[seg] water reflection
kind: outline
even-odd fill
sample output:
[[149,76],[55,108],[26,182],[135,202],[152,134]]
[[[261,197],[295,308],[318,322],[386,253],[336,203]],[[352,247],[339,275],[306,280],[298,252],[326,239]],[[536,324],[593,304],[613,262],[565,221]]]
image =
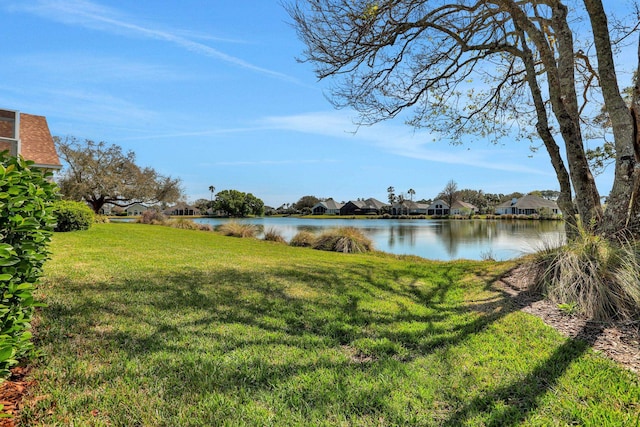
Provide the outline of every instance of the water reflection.
[[[338,227],[349,226],[359,228],[374,241],[376,249],[396,254],[416,255],[430,259],[447,260],[462,258],[471,259],[481,259],[489,255],[497,259],[509,259],[540,248],[545,244],[557,244],[564,239],[563,222],[555,221],[496,220],[384,220],[362,219],[350,220],[338,219],[288,218],[254,218],[239,220],[260,226],[260,230],[273,229],[282,234],[285,239],[289,240],[300,231],[305,230],[318,234],[325,230]],[[209,223],[216,226],[228,220],[202,218],[196,221]]]

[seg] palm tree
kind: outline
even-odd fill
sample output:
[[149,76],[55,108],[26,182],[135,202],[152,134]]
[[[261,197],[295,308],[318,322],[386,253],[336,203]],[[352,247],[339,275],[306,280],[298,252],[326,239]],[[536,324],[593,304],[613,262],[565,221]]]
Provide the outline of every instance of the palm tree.
[[411,188],[408,191],[409,196],[410,194],[410,199],[412,202],[413,198],[413,195],[415,195],[415,190]]
[[209,188],[208,188],[211,194],[210,205],[212,215],[214,212],[214,206],[213,199],[216,188],[212,185],[210,185]]
[[395,192],[395,188],[393,186],[389,186],[387,190],[388,194],[388,198],[390,206],[391,205],[393,205],[396,199],[396,197],[394,193]]

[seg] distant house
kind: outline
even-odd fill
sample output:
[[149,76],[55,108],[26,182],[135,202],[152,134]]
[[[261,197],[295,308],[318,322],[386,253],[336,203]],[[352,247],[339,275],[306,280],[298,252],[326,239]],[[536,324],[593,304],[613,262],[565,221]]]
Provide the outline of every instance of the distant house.
[[427,208],[427,215],[433,216],[434,215],[449,215],[450,211],[450,207],[444,200],[439,199],[432,202]]
[[389,205],[382,202],[374,198],[368,198],[370,199],[362,200],[350,201],[344,204],[340,209],[340,215],[381,215],[383,208],[389,206]]
[[35,162],[35,166],[39,168],[53,171],[61,169],[61,164],[45,117],[22,113],[16,110],[10,110],[0,109],[0,151],[8,150],[11,156],[22,155],[25,159]]
[[113,205],[109,203],[105,203],[99,211],[99,214],[104,215],[111,215],[113,212],[114,205]]
[[559,207],[555,201],[545,199],[535,195],[529,194],[518,199],[516,198],[498,205],[495,209],[495,213],[499,215],[504,214],[531,215],[544,213],[545,211],[551,214],[561,214]]
[[456,200],[450,208],[450,215],[466,215],[475,214],[479,211],[477,207],[470,203],[459,200]]
[[336,215],[340,215],[340,210],[343,205],[330,198],[330,199],[323,201],[319,202],[313,206],[312,211],[312,215],[321,215],[325,214],[332,215],[330,214]]
[[127,216],[137,216],[150,209],[146,206],[140,203],[135,203],[123,209],[126,212]]
[[200,210],[193,206],[183,202],[180,202],[164,211],[164,214],[172,216],[189,216],[200,215]]
[[415,202],[408,200],[404,200],[404,201],[394,204],[391,211],[393,215],[427,215],[429,205]]

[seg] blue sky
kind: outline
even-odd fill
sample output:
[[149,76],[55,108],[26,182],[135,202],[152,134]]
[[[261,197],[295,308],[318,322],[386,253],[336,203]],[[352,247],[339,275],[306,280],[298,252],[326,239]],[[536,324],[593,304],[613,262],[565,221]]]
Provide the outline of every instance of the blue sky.
[[[526,142],[514,142],[498,146],[470,138],[463,146],[451,146],[435,135],[412,129],[398,120],[356,130],[353,111],[333,109],[325,97],[331,82],[317,82],[310,65],[296,62],[303,49],[279,0],[183,0],[175,2],[127,1],[41,0],[0,0],[0,24],[3,35],[3,66],[0,72],[0,107],[46,116],[53,135],[108,141],[136,153],[139,165],[150,166],[162,173],[181,178],[188,199],[209,198],[208,186],[250,192],[272,206],[295,202],[302,196],[332,197],[338,201],[372,197],[385,201],[387,187],[394,186],[398,194],[413,187],[416,199],[432,198],[453,178],[460,188],[480,189],[495,193],[526,192],[538,189],[559,189],[545,151],[532,155]],[[609,178],[604,176],[600,192],[607,194]]]

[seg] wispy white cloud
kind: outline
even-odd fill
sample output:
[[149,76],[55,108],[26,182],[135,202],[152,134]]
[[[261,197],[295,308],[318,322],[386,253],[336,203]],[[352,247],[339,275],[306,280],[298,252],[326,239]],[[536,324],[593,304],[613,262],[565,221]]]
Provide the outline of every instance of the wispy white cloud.
[[177,131],[169,131],[164,133],[144,134],[144,135],[125,137],[121,138],[122,141],[129,141],[159,139],[170,139],[192,137],[212,136],[219,135],[253,132],[263,130],[268,130],[268,128],[262,127],[239,127],[237,128],[223,128],[209,129],[197,131],[187,131],[183,132]]
[[242,59],[225,53],[209,46],[186,37],[184,32],[174,30],[158,29],[135,23],[133,19],[126,17],[114,9],[103,6],[97,3],[84,0],[38,0],[34,2],[10,2],[8,8],[13,11],[26,12],[70,25],[81,26],[96,30],[163,41],[170,43],[192,52],[214,58],[235,66],[294,83],[300,83],[294,77],[272,70],[255,65]]
[[[376,149],[399,156],[439,163],[477,167],[492,170],[540,175],[549,175],[549,171],[526,166],[521,162],[505,161],[501,162],[496,160],[496,150],[467,150],[452,149],[439,135],[421,131],[414,131],[405,125],[381,123],[374,126],[360,127],[355,124],[347,112],[341,111],[324,111],[281,116],[271,116],[260,119],[245,127],[207,129],[198,131],[157,133],[152,135],[141,135],[122,138],[125,140],[171,139],[187,137],[210,136],[240,133],[278,131],[296,132],[349,140],[372,146]],[[282,162],[265,160],[258,162],[236,162],[216,163],[216,165],[226,165],[282,164]]]
[[29,73],[33,73],[42,76],[46,76],[48,80],[54,80],[58,86],[67,79],[75,84],[79,81],[92,82],[115,81],[169,81],[184,80],[188,78],[183,71],[165,65],[144,63],[135,60],[131,61],[113,56],[101,56],[94,53],[70,52],[58,52],[54,53],[43,53],[15,56],[9,59],[20,66],[14,72],[24,75]]
[[[503,171],[548,175],[549,172],[513,163],[503,163],[495,161],[495,151],[477,150],[454,151],[435,148],[435,142],[444,139],[437,135],[422,131],[413,131],[405,125],[396,125],[385,123],[380,123],[374,126],[358,127],[344,111],[332,112],[307,113],[287,116],[274,116],[263,119],[259,123],[267,128],[291,131],[335,137],[351,137],[365,143],[371,144],[389,153],[400,156],[434,162],[458,165],[463,165]],[[439,144],[448,144],[444,141]]]
[[99,124],[113,128],[118,127],[128,126],[132,123],[146,123],[158,120],[158,113],[140,106],[128,100],[103,91],[45,86],[11,87],[7,85],[0,85],[0,105],[8,105],[17,106],[25,112],[46,115],[50,123],[73,123],[73,127],[90,127]]
[[250,161],[221,162],[217,162],[210,164],[201,164],[201,166],[261,166],[280,165],[303,164],[318,164],[335,163],[339,163],[339,161],[335,159],[296,159],[292,160],[272,160]]

